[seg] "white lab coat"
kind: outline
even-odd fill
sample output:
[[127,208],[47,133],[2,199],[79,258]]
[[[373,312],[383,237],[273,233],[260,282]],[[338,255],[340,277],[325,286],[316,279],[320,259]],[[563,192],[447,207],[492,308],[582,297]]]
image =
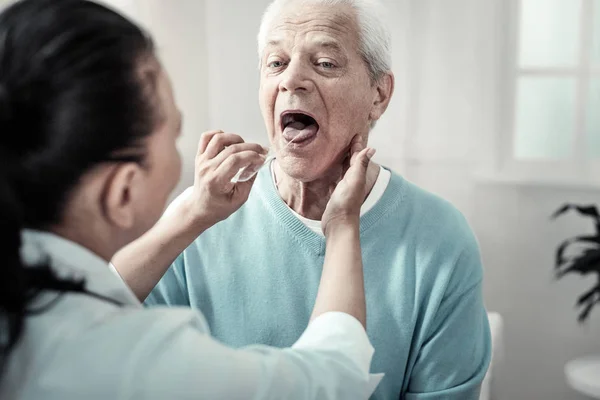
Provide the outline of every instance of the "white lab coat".
[[[144,309],[126,285],[108,269],[107,263],[83,247],[52,234],[24,230],[22,256],[29,266],[47,258],[60,276],[85,277],[87,290],[124,304],[120,306],[83,294],[65,294],[45,312],[27,318],[23,337],[9,358],[0,387],[0,400],[139,399],[366,399],[372,394],[381,376],[369,376],[369,370],[373,349],[362,326],[356,319],[344,313],[328,313],[314,320],[292,348],[281,349],[259,346],[237,350],[226,347],[210,337],[206,322],[201,314],[184,308],[164,308]],[[46,293],[35,303],[36,307],[53,300],[57,295]]]

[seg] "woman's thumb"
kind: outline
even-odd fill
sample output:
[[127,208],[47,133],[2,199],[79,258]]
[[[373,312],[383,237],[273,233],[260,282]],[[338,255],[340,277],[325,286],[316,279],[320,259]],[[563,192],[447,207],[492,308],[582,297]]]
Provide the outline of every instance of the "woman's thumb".
[[364,170],[365,172],[368,167],[370,162],[376,151],[375,149],[371,148],[366,148],[362,150],[357,158],[356,162],[360,164],[360,168]]
[[364,148],[360,153],[356,155],[350,168],[351,172],[352,179],[357,179],[361,181],[365,178],[368,168],[371,159],[375,153],[375,150],[371,148]]

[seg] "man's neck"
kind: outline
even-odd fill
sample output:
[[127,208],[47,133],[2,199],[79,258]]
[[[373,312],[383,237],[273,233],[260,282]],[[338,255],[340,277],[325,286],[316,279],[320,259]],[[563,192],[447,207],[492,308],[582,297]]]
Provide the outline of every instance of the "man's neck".
[[[284,172],[275,159],[274,168],[275,178],[279,194],[284,201],[290,208],[303,217],[314,220],[321,220],[330,198],[336,186],[341,179],[343,171],[341,166],[334,168],[326,174],[323,178],[310,182],[302,182],[291,177]],[[370,193],[377,180],[380,170],[379,165],[371,162],[367,171],[367,179],[365,197]]]

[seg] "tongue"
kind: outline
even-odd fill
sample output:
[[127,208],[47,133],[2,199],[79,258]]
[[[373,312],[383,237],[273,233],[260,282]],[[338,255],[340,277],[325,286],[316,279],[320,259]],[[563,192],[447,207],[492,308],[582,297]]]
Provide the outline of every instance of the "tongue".
[[296,130],[300,131],[306,127],[307,126],[303,123],[299,121],[296,121],[292,123],[287,126],[290,127]]
[[306,125],[301,122],[293,122],[284,129],[283,134],[284,139],[288,141],[299,142],[307,139],[312,136],[316,134],[318,129],[316,124]]

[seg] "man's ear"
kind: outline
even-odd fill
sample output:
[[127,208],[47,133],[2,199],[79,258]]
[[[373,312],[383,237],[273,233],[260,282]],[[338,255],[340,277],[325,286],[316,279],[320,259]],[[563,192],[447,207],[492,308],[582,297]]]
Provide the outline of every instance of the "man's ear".
[[134,227],[137,213],[136,207],[139,201],[138,197],[139,193],[138,185],[143,172],[138,164],[134,163],[119,164],[106,182],[102,199],[102,208],[107,219],[113,224],[124,230],[128,230]]
[[376,91],[373,102],[371,111],[368,118],[372,121],[376,121],[383,115],[386,110],[388,106],[394,91],[395,78],[392,72],[389,72],[384,75],[376,82],[375,87]]

